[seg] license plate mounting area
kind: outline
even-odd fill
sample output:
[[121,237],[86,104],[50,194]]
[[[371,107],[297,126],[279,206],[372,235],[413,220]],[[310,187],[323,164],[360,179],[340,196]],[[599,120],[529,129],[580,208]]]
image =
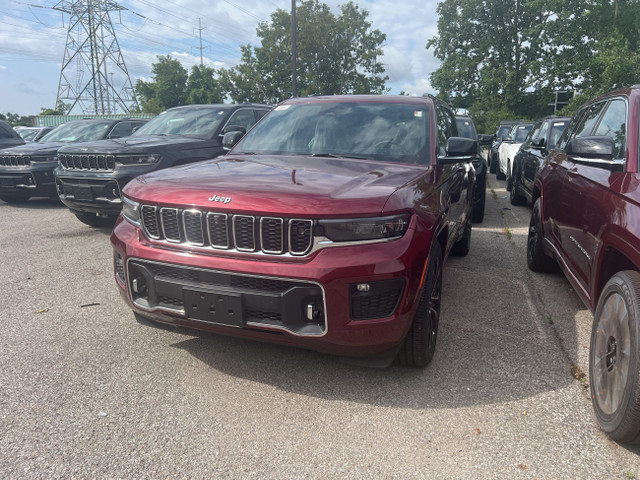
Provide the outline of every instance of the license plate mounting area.
[[232,292],[221,292],[196,290],[184,288],[183,292],[185,311],[188,318],[222,325],[237,327],[242,328],[244,325],[242,298],[241,294]]

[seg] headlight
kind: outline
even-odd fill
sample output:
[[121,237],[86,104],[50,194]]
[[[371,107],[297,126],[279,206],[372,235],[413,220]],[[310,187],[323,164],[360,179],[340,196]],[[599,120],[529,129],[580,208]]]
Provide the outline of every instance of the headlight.
[[333,220],[322,220],[318,223],[324,228],[324,235],[331,240],[337,242],[373,240],[401,237],[406,231],[410,221],[411,215],[408,213],[393,216],[355,219]]
[[140,226],[140,204],[129,199],[125,197],[123,197],[122,211],[122,215],[129,221],[135,225]]
[[120,155],[116,156],[116,163],[124,165],[147,164],[157,163],[160,158],[160,154],[151,154],[153,155],[145,154],[139,155]]

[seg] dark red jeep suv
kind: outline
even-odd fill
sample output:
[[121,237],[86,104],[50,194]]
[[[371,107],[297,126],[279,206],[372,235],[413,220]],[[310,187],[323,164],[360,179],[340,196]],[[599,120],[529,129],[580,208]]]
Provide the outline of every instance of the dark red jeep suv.
[[546,270],[552,257],[562,269],[578,294],[594,314],[590,348],[590,387],[596,416],[601,426],[613,439],[624,442],[638,442],[640,435],[640,207],[639,139],[640,85],[608,93],[582,106],[572,118],[561,137],[557,148],[551,151],[537,177],[533,194],[533,207],[528,239],[527,258],[529,267],[534,270]]
[[[471,235],[471,211],[475,179],[471,161],[477,152],[477,141],[458,137],[455,116],[448,106],[432,97],[370,96],[326,97],[288,99],[268,114],[224,157],[143,175],[131,181],[123,190],[123,210],[112,234],[116,281],[121,293],[142,323],[163,323],[303,347],[381,365],[388,364],[397,356],[401,364],[425,366],[434,354],[440,311],[443,265],[450,252],[468,253]],[[243,133],[227,132],[223,143],[229,148]]]

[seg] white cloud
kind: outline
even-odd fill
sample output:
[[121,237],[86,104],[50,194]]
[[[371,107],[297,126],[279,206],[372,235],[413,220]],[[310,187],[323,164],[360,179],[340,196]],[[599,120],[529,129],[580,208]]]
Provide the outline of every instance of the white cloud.
[[[167,0],[159,2],[120,0],[120,4],[130,10],[112,14],[112,19],[122,53],[133,84],[140,78],[148,80],[151,76],[151,67],[159,55],[170,55],[180,60],[187,69],[200,62],[198,19],[202,22],[203,62],[216,68],[233,66],[240,60],[240,45],[248,44],[257,45],[256,29],[260,21],[269,21],[271,13],[280,8],[289,11],[291,4],[290,0],[256,0],[211,2],[207,0]],[[32,0],[46,8],[36,9],[17,2],[11,16],[0,16],[0,49],[3,53],[3,64],[0,68],[0,91],[13,93],[1,99],[0,112],[13,111],[24,115],[37,113],[42,106],[54,106],[61,66],[66,41],[68,16],[52,9],[51,2]],[[420,3],[391,0],[354,0],[364,9],[368,10],[372,28],[381,30],[387,35],[383,56],[380,60],[385,66],[391,93],[407,92],[414,95],[432,91],[427,78],[441,64],[425,46],[427,41],[437,33],[436,0],[427,0]],[[337,15],[345,0],[324,0]],[[34,93],[27,95],[17,93],[27,85]],[[121,74],[114,72],[114,81]]]

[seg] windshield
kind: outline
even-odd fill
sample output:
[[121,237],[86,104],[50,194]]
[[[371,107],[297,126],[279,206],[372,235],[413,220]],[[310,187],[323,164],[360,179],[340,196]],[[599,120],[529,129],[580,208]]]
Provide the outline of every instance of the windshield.
[[458,131],[460,137],[468,138],[476,141],[476,134],[474,126],[471,120],[463,118],[457,118],[456,120]]
[[513,141],[515,142],[513,143],[523,143],[532,127],[532,125],[521,125],[516,128]]
[[113,123],[112,119],[103,122],[84,121],[80,120],[66,123],[56,128],[43,137],[40,141],[41,143],[48,142],[83,142],[102,139],[105,138]]
[[222,108],[180,108],[163,112],[138,129],[132,136],[155,135],[180,135],[196,137],[206,139],[211,139],[228,111],[228,109]]
[[337,101],[305,104],[286,104],[278,106],[250,131],[233,150],[232,154],[252,153],[267,154],[333,156],[371,159],[407,163],[427,164],[429,120],[429,108],[425,105]]
[[503,138],[508,136],[513,126],[509,125],[502,125],[504,126],[500,126],[496,135],[497,138],[501,140]]
[[22,129],[18,131],[19,135],[26,141],[30,141],[33,140],[40,130],[38,129]]

